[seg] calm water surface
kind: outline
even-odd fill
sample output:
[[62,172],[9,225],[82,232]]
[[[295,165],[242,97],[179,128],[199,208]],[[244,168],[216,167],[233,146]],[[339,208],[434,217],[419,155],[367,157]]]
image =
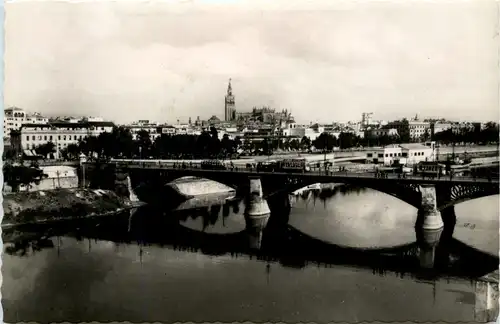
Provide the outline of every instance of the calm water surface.
[[[127,226],[127,220],[111,224],[91,225],[98,229],[81,228],[65,235],[50,237],[38,251],[30,247],[23,256],[20,252],[3,255],[3,305],[6,322],[31,321],[43,322],[78,321],[130,321],[134,322],[215,321],[314,321],[318,322],[341,321],[473,321],[476,296],[473,280],[444,278],[432,280],[417,279],[415,275],[393,271],[375,271],[369,267],[336,263],[336,252],[332,252],[331,261],[319,263],[311,260],[294,267],[276,256],[266,257],[245,251],[240,233],[245,230],[244,204],[191,211],[184,211],[162,216],[181,226],[174,231],[151,220],[161,216],[138,212]],[[318,246],[330,246],[372,249],[406,246],[415,242],[414,226],[416,215],[414,208],[390,196],[369,190],[357,193],[339,194],[327,199],[311,197],[295,199],[289,218],[290,231],[304,234],[305,239],[287,241],[288,254],[293,255],[297,245],[306,250]],[[457,227],[454,236],[479,254],[498,253],[498,195],[456,205]],[[200,248],[207,245],[216,246],[217,252],[202,252]],[[106,234],[113,225],[117,234]]]

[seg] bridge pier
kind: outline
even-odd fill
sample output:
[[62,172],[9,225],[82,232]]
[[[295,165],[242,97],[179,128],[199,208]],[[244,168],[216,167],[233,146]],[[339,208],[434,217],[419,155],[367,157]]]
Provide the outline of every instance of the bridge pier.
[[444,269],[448,267],[450,263],[451,245],[452,245],[453,235],[456,223],[456,216],[454,206],[451,206],[441,210],[441,214],[444,225],[439,244],[437,248],[436,259],[437,267]]
[[435,262],[436,247],[439,243],[441,235],[443,231],[444,225],[440,212],[437,210],[436,195],[436,190],[434,185],[421,185],[420,190],[422,197],[421,206],[418,212],[416,227],[417,241],[420,246],[420,264],[422,268],[430,269],[434,268]]
[[420,210],[423,216],[422,229],[427,230],[434,230],[443,229],[444,225],[440,212],[437,209],[437,200],[436,189],[434,185],[421,185],[420,188],[422,198]]
[[129,188],[130,178],[126,170],[122,169],[123,168],[116,167],[115,171],[114,182],[114,190],[117,195],[121,197],[129,197],[131,193],[129,192]]
[[250,247],[254,249],[260,249],[262,244],[263,232],[267,225],[271,212],[267,202],[263,197],[262,185],[259,177],[251,177],[250,182],[249,191],[246,200],[244,215],[246,223],[246,230],[248,235]]
[[422,229],[417,229],[417,241],[419,245],[420,249],[419,257],[420,261],[420,266],[425,269],[433,269],[435,265],[436,253],[436,249],[439,243],[443,228],[439,229]]

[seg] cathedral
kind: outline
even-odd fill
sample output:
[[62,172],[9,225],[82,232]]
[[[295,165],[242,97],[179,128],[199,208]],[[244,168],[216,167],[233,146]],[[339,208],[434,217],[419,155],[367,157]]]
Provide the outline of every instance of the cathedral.
[[235,100],[234,96],[232,92],[231,79],[229,79],[228,87],[227,89],[227,93],[225,97],[225,121],[227,122],[231,122],[236,120],[236,115]]
[[286,109],[278,112],[268,107],[256,108],[255,106],[250,112],[236,112],[235,102],[235,98],[232,91],[231,79],[229,79],[227,91],[225,98],[225,122],[231,122],[246,123],[253,122],[269,124],[284,124],[294,122],[292,115]]

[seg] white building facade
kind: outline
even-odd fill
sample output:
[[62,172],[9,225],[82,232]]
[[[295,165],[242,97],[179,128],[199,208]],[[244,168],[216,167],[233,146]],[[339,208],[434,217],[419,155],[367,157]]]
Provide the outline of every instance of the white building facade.
[[22,150],[32,150],[42,145],[52,142],[55,146],[56,151],[55,155],[58,159],[60,151],[66,148],[71,144],[76,144],[81,140],[89,136],[97,136],[104,132],[112,132],[114,125],[112,122],[93,122],[79,123],[55,122],[54,123],[42,124],[24,124],[20,130],[20,134],[18,139],[12,139],[12,141],[17,141],[17,145],[13,143],[13,145],[18,146]]
[[395,164],[412,165],[420,163],[418,162],[430,161],[434,161],[434,145],[428,146],[418,144],[402,144],[398,145],[391,145],[381,148],[374,148],[366,153],[366,160],[368,163],[381,164],[388,166]]

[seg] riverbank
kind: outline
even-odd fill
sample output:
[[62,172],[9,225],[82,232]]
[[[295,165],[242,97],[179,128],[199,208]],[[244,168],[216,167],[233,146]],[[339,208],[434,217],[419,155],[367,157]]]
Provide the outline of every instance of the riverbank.
[[142,203],[132,202],[127,198],[119,197],[113,192],[108,190],[94,189],[56,189],[58,190],[13,193],[4,196],[3,203],[4,214],[2,224],[3,229],[20,225],[29,224],[36,224],[54,221],[92,217],[100,215],[107,215],[119,212],[142,205]]

